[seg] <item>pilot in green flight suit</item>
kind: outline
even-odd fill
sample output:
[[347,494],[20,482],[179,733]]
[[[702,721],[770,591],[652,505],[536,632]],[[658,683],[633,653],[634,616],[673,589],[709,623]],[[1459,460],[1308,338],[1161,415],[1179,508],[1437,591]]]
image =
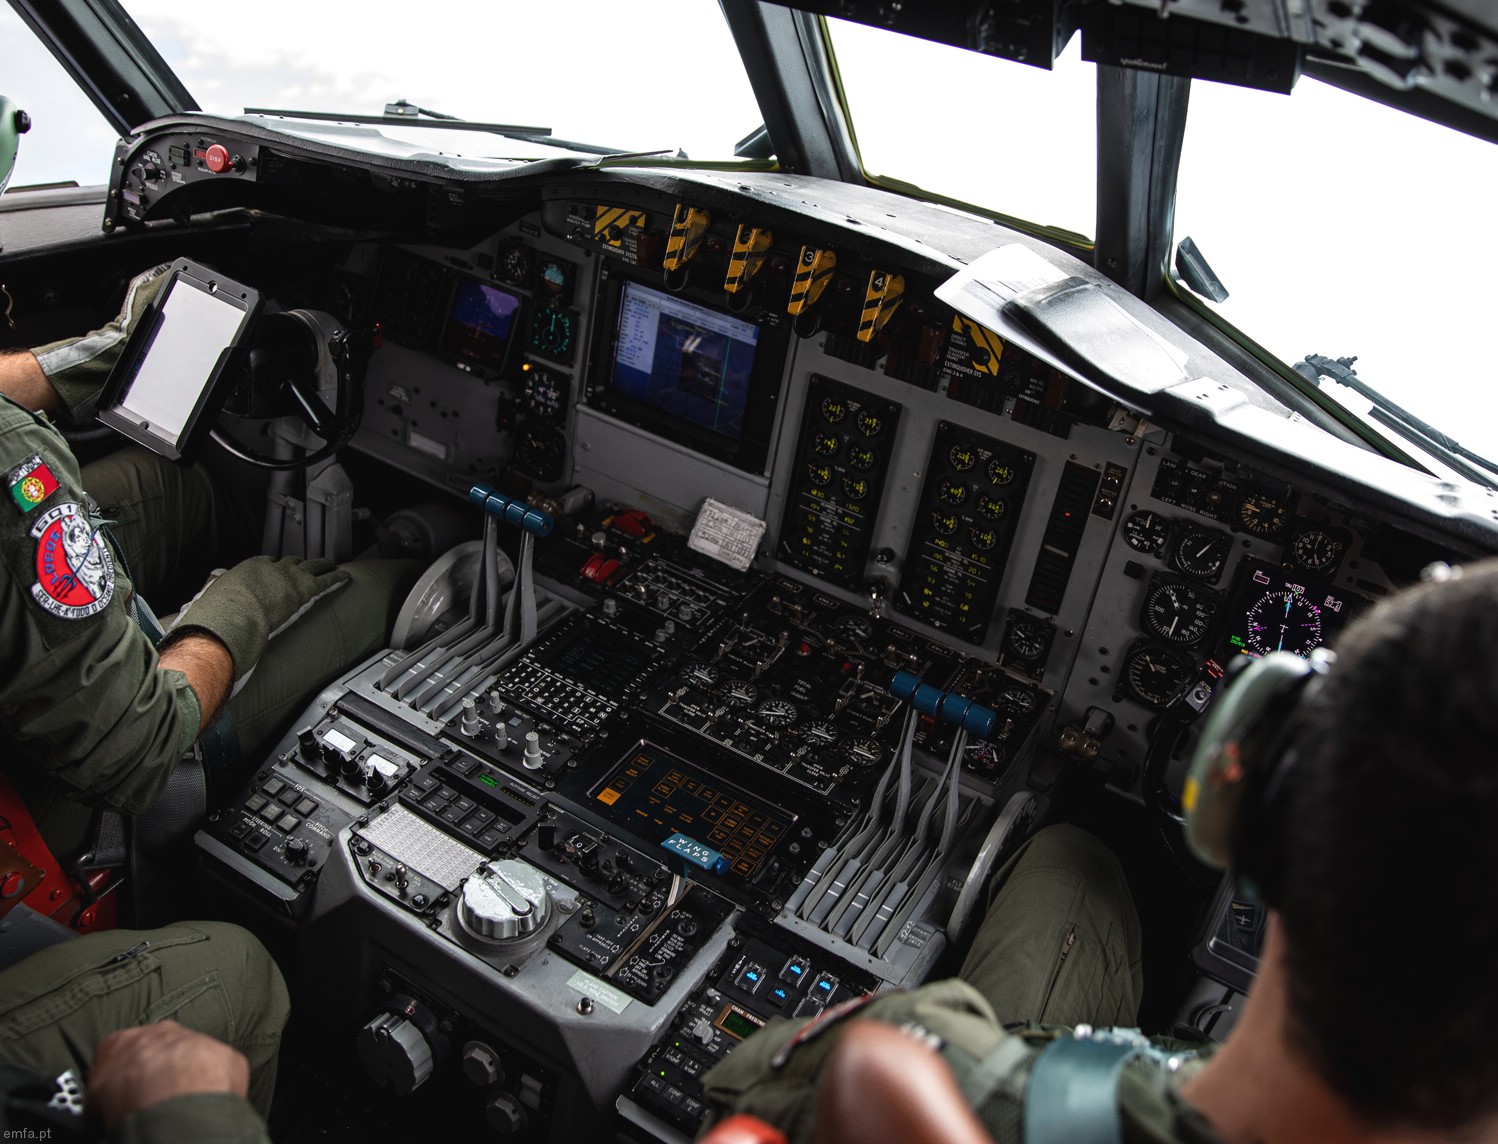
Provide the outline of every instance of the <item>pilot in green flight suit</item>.
[[[82,470],[43,410],[86,414],[160,275],[152,271],[133,282],[121,316],[102,330],[31,352],[0,353],[0,648],[0,766],[26,802],[54,853],[64,856],[79,843],[92,806],[135,813],[152,804],[171,770],[222,709],[232,711],[250,752],[336,673],[384,646],[393,610],[415,569],[409,562],[372,561],[335,568],[331,562],[255,557],[223,572],[183,611],[158,650],[132,616],[136,587],[166,584],[185,562],[218,558],[234,529],[234,506],[203,471],[170,466],[140,449],[128,448]],[[238,1049],[249,1062],[247,1093],[262,1114],[269,1109],[281,1030],[290,1010],[285,986],[270,956],[249,932],[221,923],[183,923],[151,931],[113,931],[62,942],[0,972],[0,1062],[52,1077],[87,1070],[96,1045],[114,1030],[171,1019]],[[263,1128],[251,1107],[234,1095],[193,1092],[129,1116],[119,1131],[128,1139],[257,1139]],[[7,175],[14,155],[15,108],[0,98],[0,157]]]
[[[773,1020],[704,1076],[713,1115],[749,1114],[783,1131],[792,1144],[1071,1144],[1081,1141],[1255,1144],[1439,1144],[1498,1139],[1498,987],[1488,954],[1498,943],[1498,902],[1491,873],[1498,867],[1498,777],[1491,746],[1498,733],[1498,559],[1457,569],[1433,565],[1430,581],[1385,600],[1341,633],[1330,666],[1279,653],[1249,665],[1216,701],[1201,734],[1183,800],[1192,850],[1215,867],[1231,866],[1256,887],[1271,913],[1256,982],[1232,1032],[1210,1055],[1192,1055],[1181,1043],[1147,1044],[1126,1032],[1055,1028],[1055,1024],[1132,1025],[1139,994],[1137,921],[1117,864],[1094,840],[1069,826],[1043,830],[995,876],[993,901],[958,979],[881,997],[848,1012],[836,1008],[809,1025]],[[726,1123],[720,1143],[767,1139],[759,1125],[736,1138]]]

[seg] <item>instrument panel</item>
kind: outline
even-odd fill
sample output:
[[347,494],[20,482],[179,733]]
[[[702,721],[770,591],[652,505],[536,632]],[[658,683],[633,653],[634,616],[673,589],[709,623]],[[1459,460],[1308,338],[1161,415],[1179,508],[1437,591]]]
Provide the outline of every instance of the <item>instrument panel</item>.
[[[535,1051],[534,1106],[556,1110],[552,1138],[574,1138],[621,1093],[680,1132],[701,1118],[699,1072],[764,1020],[922,978],[963,928],[962,893],[1073,771],[1100,778],[1131,800],[1160,778],[1233,657],[1283,649],[1307,655],[1393,584],[1380,559],[1399,545],[1368,515],[1152,425],[936,299],[941,273],[900,243],[851,239],[849,227],[769,211],[746,194],[729,210],[643,186],[609,198],[605,184],[589,199],[561,190],[469,248],[364,241],[342,253],[328,305],[346,322],[379,322],[388,342],[371,364],[357,448],[424,493],[462,493],[479,481],[555,513],[561,524],[534,554],[541,630],[522,648],[487,630],[472,664],[433,649],[393,650],[331,688],[199,844],[240,889],[303,921],[304,961],[351,968],[347,981],[315,968],[327,1009],[388,1046],[400,1021],[470,1030],[473,1041]],[[708,497],[749,518],[742,569],[706,556],[687,539]],[[376,1076],[405,1075],[372,1048]]]

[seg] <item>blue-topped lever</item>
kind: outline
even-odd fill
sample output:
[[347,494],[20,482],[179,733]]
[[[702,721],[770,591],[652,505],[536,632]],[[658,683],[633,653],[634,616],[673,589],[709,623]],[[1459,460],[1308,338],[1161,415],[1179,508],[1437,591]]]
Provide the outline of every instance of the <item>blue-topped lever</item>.
[[918,711],[954,724],[981,738],[991,738],[999,728],[1000,718],[997,712],[955,692],[946,692],[925,683],[913,673],[901,670],[895,672],[887,688],[892,695],[908,702]]
[[469,500],[497,519],[515,526],[540,538],[550,535],[555,526],[555,520],[551,515],[533,507],[525,502],[498,492],[482,484],[474,484],[467,495]]

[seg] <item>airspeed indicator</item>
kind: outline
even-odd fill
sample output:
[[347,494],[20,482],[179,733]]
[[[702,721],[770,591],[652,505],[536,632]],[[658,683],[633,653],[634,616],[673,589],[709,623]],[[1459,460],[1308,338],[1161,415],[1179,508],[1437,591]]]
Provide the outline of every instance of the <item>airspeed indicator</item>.
[[1147,592],[1142,618],[1143,626],[1157,637],[1170,643],[1186,646],[1197,644],[1206,636],[1216,612],[1215,597],[1207,590],[1178,580],[1156,579]]

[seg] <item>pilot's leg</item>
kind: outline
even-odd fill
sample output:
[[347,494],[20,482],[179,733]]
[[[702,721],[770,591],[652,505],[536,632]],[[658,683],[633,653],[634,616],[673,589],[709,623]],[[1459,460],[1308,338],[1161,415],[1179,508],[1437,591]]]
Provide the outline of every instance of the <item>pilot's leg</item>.
[[215,922],[182,923],[149,931],[114,930],[52,945],[0,974],[0,1059],[51,1077],[75,1068],[81,1078],[99,1041],[115,1030],[169,1018],[232,1045],[247,1057],[251,1067],[250,1098],[262,1115],[268,1113],[274,1086],[281,1033],[290,1011],[286,988],[274,961],[254,937],[239,927]]
[[991,883],[989,909],[959,975],[985,995],[1002,1023],[1035,1021],[1047,1024],[1110,1026],[1135,1026],[1142,987],[1141,932],[1137,913],[1118,860],[1099,840],[1071,825],[1055,825],[1036,834],[998,871]]
[[258,763],[273,744],[272,737],[326,685],[344,671],[386,646],[399,606],[424,565],[417,561],[376,559],[341,565],[352,577],[347,586],[318,602],[312,610],[271,641],[253,673],[231,702],[242,758],[248,763]]
[[248,507],[201,465],[181,466],[167,461],[139,446],[129,445],[82,467],[83,486],[101,507],[104,517],[116,522],[110,530],[126,561],[136,589],[160,613],[170,612],[196,592],[213,568],[231,566],[252,552],[257,539]]

